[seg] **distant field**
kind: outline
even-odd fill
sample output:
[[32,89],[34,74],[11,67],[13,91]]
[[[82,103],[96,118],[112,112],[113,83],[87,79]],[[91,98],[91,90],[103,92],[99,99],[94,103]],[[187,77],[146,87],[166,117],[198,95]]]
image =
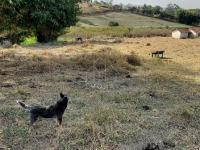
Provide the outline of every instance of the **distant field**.
[[79,37],[78,36],[85,38],[83,39],[91,39],[89,38],[95,39],[93,38],[101,40],[102,38],[119,37],[133,37],[131,38],[138,37],[145,37],[164,36],[170,36],[173,29],[172,28],[166,29],[168,28],[143,28],[145,27],[137,28],[132,28],[128,29],[128,27],[121,27],[123,26],[117,27],[96,27],[92,26],[94,27],[72,27],[67,31],[65,32],[67,33],[59,37],[59,40],[64,41],[68,41],[69,38]]
[[171,22],[158,19],[149,17],[142,16],[130,13],[120,12],[113,12],[111,13],[107,13],[103,15],[97,15],[84,17],[80,17],[80,20],[79,25],[88,26],[88,25],[97,26],[108,26],[108,23],[111,21],[118,21],[121,26],[132,27],[137,27],[135,28],[144,27],[148,27],[161,28],[165,27],[176,28],[180,28],[189,27],[187,26],[182,24],[176,23]]

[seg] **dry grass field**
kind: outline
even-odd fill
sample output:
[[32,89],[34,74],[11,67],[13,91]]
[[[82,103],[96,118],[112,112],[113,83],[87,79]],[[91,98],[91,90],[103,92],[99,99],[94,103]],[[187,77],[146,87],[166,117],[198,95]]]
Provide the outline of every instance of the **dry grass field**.
[[[196,39],[178,40],[165,37],[147,38],[121,39],[121,42],[95,43],[90,42],[81,44],[71,45],[43,45],[37,44],[33,46],[22,47],[18,46],[10,49],[0,49],[0,149],[7,149],[20,150],[25,149],[42,150],[61,150],[65,149],[74,150],[81,149],[118,150],[141,150],[149,143],[154,143],[158,144],[161,150],[200,150],[200,40]],[[28,122],[30,117],[16,104],[16,100],[21,100],[28,104],[39,104],[45,106],[56,102],[61,91],[68,94],[70,99],[69,106],[64,115],[64,122],[62,130],[57,125],[55,119],[42,119],[35,124],[34,129],[29,129]],[[154,50],[165,50],[165,59],[151,58],[150,52]]]

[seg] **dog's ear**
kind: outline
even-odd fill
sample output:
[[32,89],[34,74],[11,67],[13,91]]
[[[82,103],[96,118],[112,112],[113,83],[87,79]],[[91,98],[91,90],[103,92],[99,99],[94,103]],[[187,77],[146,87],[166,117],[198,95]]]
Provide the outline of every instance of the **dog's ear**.
[[60,97],[63,98],[64,98],[64,94],[62,93],[60,93]]

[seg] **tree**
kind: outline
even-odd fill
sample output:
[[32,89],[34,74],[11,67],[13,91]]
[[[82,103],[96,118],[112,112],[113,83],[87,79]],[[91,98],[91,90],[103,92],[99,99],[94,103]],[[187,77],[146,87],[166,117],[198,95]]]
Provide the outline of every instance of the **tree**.
[[199,23],[199,17],[197,13],[189,10],[185,10],[181,9],[176,12],[176,17],[178,21],[178,22],[190,25],[197,24]]
[[162,7],[158,6],[154,6],[156,7],[153,7],[153,14],[156,15],[161,15],[159,14],[163,11]]
[[137,13],[137,9],[138,10],[136,6],[132,6],[127,8],[129,9],[128,10],[132,13]]
[[117,5],[113,5],[112,8],[114,11],[121,11],[123,9],[121,5],[115,4]]
[[150,5],[148,5],[144,4],[142,8],[142,14],[150,16],[152,16],[153,12],[153,7]]
[[61,30],[72,25],[75,25],[78,20],[76,15],[80,14],[80,9],[78,4],[80,0],[1,0],[0,3],[0,13],[3,21],[1,23],[0,21],[0,26],[4,26],[5,28],[3,29],[8,29],[8,30],[14,26],[30,30],[36,34],[38,42],[47,42],[53,40],[55,40],[59,34]]
[[175,14],[177,10],[182,9],[176,4],[170,4],[172,3],[168,4],[165,10],[166,17],[167,16],[169,17],[167,18],[174,19],[175,18]]

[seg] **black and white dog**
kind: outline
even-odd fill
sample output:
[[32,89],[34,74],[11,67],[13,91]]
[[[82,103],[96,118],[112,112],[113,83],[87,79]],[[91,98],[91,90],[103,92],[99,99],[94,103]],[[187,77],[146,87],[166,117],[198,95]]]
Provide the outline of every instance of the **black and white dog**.
[[36,106],[30,106],[25,104],[25,103],[18,101],[17,102],[20,106],[30,113],[30,125],[32,125],[37,121],[38,117],[48,118],[52,118],[56,117],[60,126],[62,123],[62,119],[64,112],[67,107],[68,103],[68,97],[65,95],[61,93],[60,92],[60,97],[61,99],[57,101],[57,103],[53,105],[48,106],[50,107]]

